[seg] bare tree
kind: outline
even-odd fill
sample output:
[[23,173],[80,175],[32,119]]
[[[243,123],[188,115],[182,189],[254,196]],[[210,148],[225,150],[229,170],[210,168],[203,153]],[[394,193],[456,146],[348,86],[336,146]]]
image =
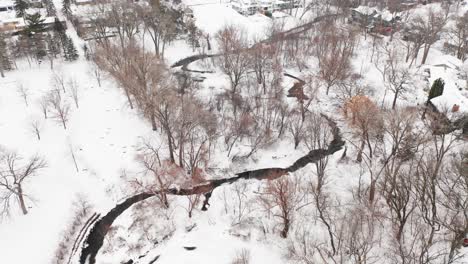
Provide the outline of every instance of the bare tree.
[[25,198],[28,197],[23,188],[23,184],[28,180],[34,176],[42,169],[46,167],[46,163],[40,156],[34,156],[26,161],[19,155],[13,152],[2,152],[0,159],[1,168],[0,173],[0,185],[1,193],[0,200],[2,204],[2,210],[4,215],[8,215],[10,211],[12,200],[16,198],[23,214],[29,213],[25,202]]
[[283,177],[275,180],[269,180],[259,197],[260,201],[267,211],[272,211],[274,216],[282,220],[281,221],[283,226],[280,235],[283,238],[287,238],[294,216],[295,211],[303,200],[304,196],[300,189],[301,185],[299,180],[297,178],[293,179],[287,177]]
[[244,248],[237,252],[236,255],[232,261],[231,264],[249,264],[250,262],[250,252],[249,250]]
[[235,219],[233,222],[234,226],[236,224],[241,224],[244,219],[251,210],[251,209],[247,200],[248,198],[246,193],[248,189],[248,184],[245,182],[236,182],[233,186],[233,193],[234,199],[230,202],[233,203],[233,212]]
[[195,174],[201,169],[208,165],[209,154],[210,150],[209,146],[215,137],[216,131],[217,120],[215,116],[204,108],[203,103],[195,98],[195,96],[189,96],[185,98],[181,96],[180,101],[180,113],[177,118],[175,134],[178,142],[179,152],[179,167],[187,168],[191,175]]
[[169,201],[166,194],[159,191],[167,189],[175,181],[178,174],[174,173],[168,173],[168,170],[164,169],[163,164],[170,166],[160,159],[159,152],[159,148],[153,146],[150,142],[145,142],[141,150],[141,154],[139,154],[138,159],[145,169],[146,174],[150,173],[153,178],[150,184],[145,184],[137,180],[135,182],[137,186],[143,187],[148,190],[154,192],[158,194],[157,196],[160,201],[161,205],[165,208],[169,208]]
[[242,28],[237,27],[230,25],[232,26],[226,26],[217,33],[216,37],[219,47],[220,52],[222,55],[220,58],[220,66],[222,70],[229,78],[231,85],[231,92],[234,96],[238,92],[237,90],[240,83],[245,76],[246,76],[251,64],[250,54],[244,52],[248,47],[248,42],[246,30]]
[[438,217],[441,219],[440,224],[448,230],[449,234],[449,250],[447,259],[447,263],[452,263],[463,255],[460,251],[460,246],[466,233],[468,232],[468,196],[465,195],[468,193],[468,155],[466,152],[462,152],[452,158],[449,165],[443,172],[444,177],[440,177],[439,189],[442,197],[438,199],[440,205],[439,208],[440,211],[444,210],[448,213],[446,217]]
[[315,53],[318,59],[319,65],[318,77],[325,83],[326,89],[326,94],[328,95],[330,88],[340,82],[344,81],[350,77],[352,72],[350,61],[351,57],[353,54],[355,42],[355,38],[352,32],[344,32],[332,23],[322,23],[320,30],[323,34],[314,38],[315,49]]
[[430,141],[424,142],[430,146],[429,153],[427,148],[417,153],[421,155],[416,166],[413,182],[415,183],[415,191],[416,197],[419,202],[418,205],[421,216],[420,218],[427,228],[425,234],[425,239],[422,243],[419,254],[419,258],[428,262],[432,260],[430,249],[436,244],[436,234],[440,227],[441,212],[439,210],[441,198],[439,191],[439,186],[441,186],[441,181],[445,174],[446,169],[443,167],[447,163],[447,155],[454,146],[456,138],[452,135],[433,135]]
[[450,35],[453,41],[456,48],[456,55],[458,59],[464,60],[466,57],[467,52],[468,54],[468,45],[467,41],[468,37],[468,12],[465,13],[465,14],[456,18],[456,22],[454,26],[449,30]]
[[368,207],[364,205],[358,204],[349,209],[341,220],[341,228],[338,232],[343,235],[341,249],[344,253],[343,258],[348,259],[350,255],[354,263],[378,263],[381,261],[381,257],[378,252],[378,246],[385,235],[381,235],[378,226],[380,220],[379,215],[380,212],[376,212],[376,209],[372,207]]
[[297,149],[297,148],[304,137],[305,131],[305,127],[303,119],[300,112],[296,110],[292,110],[290,114],[289,119],[289,130],[294,140],[294,148]]
[[49,103],[52,107],[53,115],[54,113],[53,118],[54,118],[63,125],[64,129],[68,128],[67,127],[66,125],[68,121],[69,117],[70,109],[70,105],[66,102],[64,102],[62,98],[59,94],[55,93],[51,93],[50,95],[49,93]]
[[[438,39],[446,24],[448,19],[448,9],[442,10],[435,10],[431,7],[426,15],[420,14],[414,17],[410,22],[409,27],[412,33],[416,36],[421,36],[424,50],[422,59],[420,64],[425,64],[431,47]],[[417,51],[414,56],[417,57]],[[420,48],[416,46],[416,48]]]
[[174,40],[177,32],[177,27],[176,23],[177,17],[177,13],[170,8],[164,5],[160,5],[152,4],[147,10],[143,11],[144,19],[144,24],[146,32],[148,32],[153,42],[156,55],[161,58],[164,58],[164,54],[165,50],[167,44]]
[[[331,248],[332,248],[332,255],[335,255],[337,251],[332,223],[333,219],[332,219],[330,210],[331,204],[331,199],[329,191],[325,188],[327,181],[326,168],[328,164],[328,158],[327,156],[314,163],[316,179],[309,179],[308,186],[309,184],[308,192],[311,194],[313,201],[318,213],[318,217],[322,223],[326,226]],[[306,118],[306,136],[304,137],[304,141],[309,150],[320,149],[326,149],[332,137],[332,133],[325,118],[317,113],[310,113]]]
[[64,73],[60,71],[61,72],[55,72],[55,70],[52,76],[53,79],[52,80],[53,84],[59,89],[61,88],[64,94],[65,92],[66,94],[66,83]]
[[70,78],[67,83],[68,87],[71,92],[71,96],[75,104],[76,108],[79,108],[79,93],[78,95],[79,86],[75,78]]
[[141,21],[140,15],[137,9],[138,5],[134,5],[125,1],[117,1],[111,3],[108,8],[106,13],[105,20],[115,31],[119,39],[120,47],[123,49],[127,44],[132,42],[134,38],[138,31],[139,26]]
[[201,200],[201,194],[192,194],[194,195],[190,195],[186,196],[188,201],[188,206],[185,208],[188,214],[189,218],[190,218],[193,216],[193,212],[194,210],[199,204]]
[[41,109],[43,115],[46,120],[48,118],[47,114],[49,106],[49,98],[48,94],[46,94],[42,96],[39,101],[39,105]]
[[37,119],[35,119],[31,121],[31,129],[33,133],[37,136],[38,140],[40,140],[41,139],[40,134],[42,126],[41,122]]
[[368,94],[372,94],[372,90],[371,89],[364,81],[361,75],[357,74],[353,74],[348,80],[340,82],[337,85],[337,99],[338,97],[340,103],[344,104],[348,101],[355,96],[360,96]]
[[123,49],[115,45],[107,44],[107,46],[100,46],[96,47],[96,50],[94,55],[94,59],[97,65],[116,79],[124,91],[129,104],[130,108],[133,109],[132,93],[131,88],[133,79],[128,77],[132,77],[132,75],[128,57],[130,57],[134,52],[132,47],[127,47]]
[[24,86],[24,84],[20,83],[18,83],[18,85],[17,90],[20,95],[23,99],[26,105],[27,107],[28,105],[29,89]]
[[411,77],[409,70],[403,63],[403,56],[399,43],[391,42],[393,43],[385,43],[381,42],[378,46],[376,59],[373,61],[376,69],[381,73],[383,82],[386,88],[382,99],[382,109],[384,106],[388,90],[392,91],[394,94],[392,105],[392,109],[395,109],[396,105],[397,99],[404,96],[406,92],[408,92],[410,86],[409,81]]
[[277,45],[273,43],[267,44],[261,42],[257,40],[256,43],[249,52],[252,54],[252,62],[250,65],[254,71],[257,83],[261,86],[263,90],[263,94],[267,94],[267,86],[269,86],[268,79],[272,78],[272,84],[279,80],[275,79],[282,76],[281,72],[282,69],[278,54],[279,52]]
[[93,56],[90,69],[91,74],[94,76],[97,82],[99,87],[101,87],[102,83],[103,75],[102,71],[98,65],[94,61],[94,56]]

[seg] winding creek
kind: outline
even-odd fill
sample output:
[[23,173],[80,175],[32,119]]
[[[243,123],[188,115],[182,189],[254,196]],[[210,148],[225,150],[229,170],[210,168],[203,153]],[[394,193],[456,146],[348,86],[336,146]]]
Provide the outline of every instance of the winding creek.
[[311,163],[316,163],[321,159],[342,149],[345,143],[341,136],[340,131],[335,122],[326,116],[322,115],[327,121],[332,130],[333,138],[326,149],[316,149],[312,150],[302,157],[297,160],[287,168],[266,168],[238,173],[235,176],[221,179],[209,180],[200,184],[188,188],[180,189],[173,188],[154,192],[145,192],[137,194],[127,199],[123,202],[117,205],[99,220],[95,221],[91,230],[84,241],[80,257],[80,264],[95,264],[97,255],[111,226],[116,219],[129,208],[133,205],[137,203],[155,196],[158,194],[165,193],[169,195],[175,195],[184,196],[196,194],[204,194],[206,199],[203,205],[203,209],[206,210],[206,205],[211,194],[214,190],[220,186],[233,183],[240,180],[273,180],[283,176],[287,175],[300,169]]
[[[95,264],[97,254],[103,245],[105,237],[116,219],[129,208],[133,205],[162,193],[170,195],[186,196],[197,194],[202,194],[206,197],[201,210],[207,210],[208,201],[213,191],[220,186],[230,184],[240,180],[273,180],[298,170],[311,163],[316,163],[321,159],[342,149],[345,143],[342,139],[339,128],[335,122],[326,116],[322,115],[327,121],[332,130],[333,138],[326,149],[317,149],[313,150],[297,160],[287,168],[266,168],[243,172],[235,174],[235,176],[226,178],[209,180],[197,185],[188,188],[178,189],[174,188],[156,191],[157,192],[146,192],[140,193],[128,198],[124,201],[116,206],[105,215],[98,219],[95,218],[87,222],[89,226],[82,227],[86,230],[91,230],[83,241],[78,241],[78,243],[82,242],[82,248],[79,260],[79,264]],[[307,23],[276,34],[264,40],[260,43],[271,43],[294,38],[313,28],[314,24],[327,19],[335,19],[340,14],[331,14],[318,17]],[[171,68],[180,67],[184,72],[203,73],[209,73],[205,71],[192,70],[188,68],[189,64],[199,60],[220,56],[223,54],[203,54],[188,57],[181,60],[172,65]],[[300,80],[291,75],[286,76]]]

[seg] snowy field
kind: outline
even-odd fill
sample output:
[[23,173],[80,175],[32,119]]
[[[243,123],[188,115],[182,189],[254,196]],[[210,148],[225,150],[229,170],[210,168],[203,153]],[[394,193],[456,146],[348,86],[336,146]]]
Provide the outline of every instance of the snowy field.
[[[35,176],[27,179],[23,187],[26,194],[27,216],[16,209],[0,223],[0,263],[25,264],[52,264],[58,248],[84,201],[91,206],[90,211],[104,215],[116,205],[135,193],[131,181],[144,173],[138,158],[144,143],[151,141],[163,146],[166,139],[161,130],[153,131],[150,123],[137,108],[131,109],[121,85],[110,75],[104,74],[101,85],[92,73],[95,65],[85,59],[80,48],[80,58],[73,62],[56,61],[52,71],[46,59],[39,65],[22,60],[17,61],[18,69],[6,72],[6,78],[0,78],[0,146],[5,150],[17,153],[26,160],[35,155],[43,157],[47,165]],[[291,259],[289,255],[292,240],[279,238],[280,225],[277,216],[260,205],[259,201],[265,185],[260,181],[241,181],[220,187],[212,194],[209,211],[200,211],[197,205],[192,217],[187,217],[190,201],[185,196],[170,196],[171,208],[164,210],[151,199],[123,213],[114,223],[98,256],[98,264],[125,263],[131,258],[138,264],[154,263],[159,264],[246,264],[231,261],[248,248],[251,264],[307,263]],[[337,122],[348,147],[327,157],[327,187],[334,209],[340,213],[351,207],[355,192],[367,176],[362,166],[349,159],[343,159],[345,152],[352,156],[358,143],[340,108],[342,102],[337,93],[332,91],[329,97],[321,90],[316,92],[310,108],[327,115]],[[248,153],[249,147],[240,142],[235,144],[230,158],[221,138],[215,147],[210,162],[209,179],[227,178],[244,171],[275,167],[286,168],[308,152],[308,148],[302,144],[295,148],[292,137],[285,136],[247,158],[233,161],[231,157]],[[264,38],[274,23],[284,24],[283,31],[297,26],[303,21],[290,16],[273,20],[263,15],[243,16],[219,0],[184,0],[193,10],[197,27],[212,37],[226,25],[240,26],[245,29],[250,37]],[[437,43],[430,51],[425,65],[419,66],[420,56],[416,67],[409,68],[411,88],[398,103],[398,107],[416,107],[424,105],[427,99],[427,85],[422,78],[425,68],[430,68],[432,77],[428,79],[431,84],[440,77],[446,80],[446,95],[459,99],[463,112],[468,104],[467,92],[455,86],[463,62],[442,51],[441,44]],[[373,42],[362,35],[358,36],[358,44],[351,60],[352,69],[362,77],[361,81],[373,91],[369,96],[380,107],[391,108],[393,96],[387,90],[377,63],[371,59],[383,54],[371,54]],[[197,96],[206,105],[229,87],[229,80],[220,70],[208,62],[200,61],[190,65],[192,69],[217,71],[202,75],[207,78],[200,86]],[[317,248],[328,242],[327,228],[319,221],[317,210],[296,208],[297,214],[294,223],[293,238],[310,232],[317,241]],[[67,90],[60,95],[69,109],[66,126],[50,111],[44,116],[41,106],[45,96],[55,89]],[[188,56],[200,53],[178,38],[166,48],[166,64],[170,65]],[[319,75],[318,61],[312,57],[303,70],[290,63],[282,71],[302,78]],[[288,176],[294,179],[304,179],[316,169],[312,163]],[[390,248],[385,237],[370,254],[377,258],[383,257]],[[69,33],[79,48],[85,43],[69,25]],[[283,78],[280,85],[286,92],[296,82],[290,78]],[[466,141],[455,145],[452,156],[467,150]],[[285,98],[285,104],[293,108],[298,105],[295,98]],[[309,263],[327,263],[330,259],[322,256],[322,260],[315,258]],[[453,64],[453,69],[445,70],[436,65]],[[146,46],[153,47],[147,35],[142,41]],[[371,263],[400,263],[375,259]],[[78,263],[79,251],[71,258],[73,263]],[[468,263],[467,256],[453,263]],[[141,217],[141,227],[134,223],[136,217]],[[304,206],[314,203],[313,198],[309,197]],[[216,54],[218,46],[214,42],[212,54]],[[390,214],[379,207],[376,213]],[[346,222],[341,213],[339,221]],[[381,228],[389,223],[382,221]],[[459,255],[468,253],[466,248]],[[57,7],[62,1],[55,1]],[[344,263],[358,263],[353,260]]]

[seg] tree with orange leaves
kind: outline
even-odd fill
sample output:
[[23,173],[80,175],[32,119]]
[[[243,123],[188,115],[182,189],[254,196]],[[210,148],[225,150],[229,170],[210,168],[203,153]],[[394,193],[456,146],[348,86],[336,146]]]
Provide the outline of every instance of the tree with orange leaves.
[[367,96],[363,95],[354,96],[346,102],[343,108],[344,112],[344,116],[350,121],[351,125],[359,131],[359,136],[361,141],[356,161],[361,162],[362,160],[362,156],[366,143],[369,149],[369,157],[372,158],[373,153],[373,149],[370,140],[371,135],[376,133],[381,125],[381,121],[380,112],[377,106]]

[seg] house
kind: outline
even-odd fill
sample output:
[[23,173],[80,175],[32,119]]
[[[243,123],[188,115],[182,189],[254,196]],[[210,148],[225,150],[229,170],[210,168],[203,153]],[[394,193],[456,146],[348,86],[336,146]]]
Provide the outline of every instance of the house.
[[359,6],[359,7],[351,9],[351,21],[360,24],[364,26],[367,26],[377,21],[379,16],[379,13],[377,9],[372,7],[364,6]]
[[[436,79],[441,78],[445,83],[443,94],[434,98],[429,101],[429,105],[434,112],[433,116],[436,116],[438,120],[434,123],[441,123],[442,126],[449,124],[454,127],[462,128],[465,135],[468,135],[468,92],[465,79],[460,78],[459,69],[459,65],[453,65],[453,63],[449,61],[445,62],[441,61],[431,66],[424,66],[426,70],[430,68],[429,87]],[[446,120],[446,122],[441,122],[441,120]]]
[[235,10],[241,14],[246,15],[252,15],[258,12],[264,13],[284,10],[286,9],[297,8],[303,6],[299,0],[290,1],[286,0],[233,0],[231,3],[231,7]]
[[[23,18],[16,18],[15,16],[15,18],[0,20],[0,32],[6,32],[10,33],[14,35],[19,33],[27,27],[26,23]],[[53,28],[57,18],[53,17],[45,17],[44,20],[43,24],[44,28],[45,31],[52,30],[53,30]],[[62,19],[58,21],[66,28],[66,20]]]
[[13,12],[14,12],[14,1],[10,0],[0,0],[0,13]]
[[252,0],[235,0],[231,3],[231,7],[239,13],[243,15],[252,15],[256,13],[258,11],[259,7],[259,6],[256,1]]
[[392,13],[388,10],[384,9],[382,11],[374,7],[363,6],[359,6],[356,8],[351,9],[351,16],[349,20],[350,22],[359,24],[360,26],[368,28],[372,31],[377,32],[383,34],[389,34],[394,30],[399,27],[399,22],[401,19],[399,15],[400,14]]
[[0,32],[13,32],[17,30],[17,28],[21,28],[21,26],[20,26],[22,18],[13,18],[11,19],[6,19],[0,20]]

